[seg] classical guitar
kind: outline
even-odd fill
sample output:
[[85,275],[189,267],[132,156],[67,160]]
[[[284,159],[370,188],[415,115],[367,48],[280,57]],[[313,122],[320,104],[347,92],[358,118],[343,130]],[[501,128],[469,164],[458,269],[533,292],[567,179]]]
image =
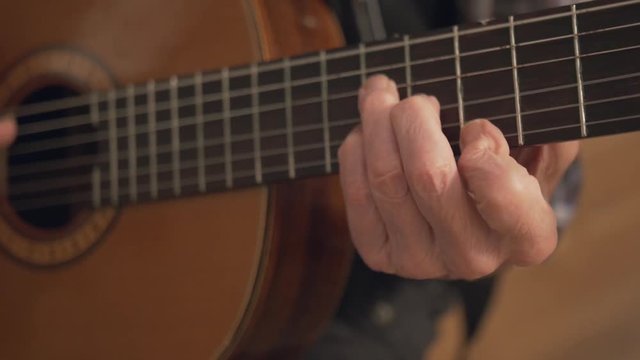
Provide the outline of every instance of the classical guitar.
[[31,0],[0,5],[4,20],[0,24],[0,107],[17,115],[20,127],[18,141],[6,152],[0,230],[0,359],[168,358],[284,358],[298,355],[316,338],[338,305],[352,256],[335,176],[337,147],[358,121],[356,98],[359,85],[370,74],[385,73],[398,83],[403,96],[419,93],[435,94],[441,100],[443,130],[456,151],[460,128],[472,118],[487,117],[500,127],[513,147],[640,130],[640,36],[640,0],[598,1],[474,25],[459,26],[424,35],[397,37],[384,42],[344,48],[336,21],[321,0],[232,0],[177,2],[144,0],[103,2],[72,0],[44,3]]

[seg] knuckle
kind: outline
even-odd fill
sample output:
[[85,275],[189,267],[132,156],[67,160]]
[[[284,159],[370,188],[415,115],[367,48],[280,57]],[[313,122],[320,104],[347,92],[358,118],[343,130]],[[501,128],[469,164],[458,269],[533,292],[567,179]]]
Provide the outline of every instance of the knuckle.
[[412,172],[409,176],[409,182],[416,193],[420,196],[428,197],[439,196],[445,193],[451,180],[452,166],[446,163],[427,167]]
[[344,196],[346,205],[349,206],[358,207],[369,206],[373,201],[370,190],[364,186],[360,184],[351,183],[351,184],[348,183],[344,185]]
[[423,280],[444,277],[445,272],[439,262],[437,262],[430,254],[424,253],[422,254],[408,254],[404,260],[396,265],[399,274],[404,277],[417,280]]
[[497,260],[489,256],[483,255],[479,255],[467,254],[459,265],[453,272],[453,277],[469,281],[477,280],[488,276],[494,273],[498,268],[500,264]]
[[427,96],[423,95],[416,95],[405,99],[398,103],[391,111],[391,118],[395,121],[401,121],[407,119],[413,119],[421,115],[434,106]]
[[469,147],[465,148],[458,160],[458,167],[459,171],[467,176],[471,176],[478,170],[482,163],[482,159],[486,154],[486,150],[478,146],[470,145]]
[[556,248],[557,244],[557,237],[547,237],[528,242],[519,252],[519,253],[515,258],[515,263],[520,266],[533,266],[542,264],[545,261],[552,255]]
[[420,255],[411,253],[411,254],[404,253],[400,254],[396,254],[393,258],[393,267],[396,275],[412,279],[425,279],[429,277],[429,270],[426,264],[426,259],[427,255],[425,254]]
[[407,196],[408,192],[408,187],[404,172],[401,167],[395,167],[391,170],[377,169],[374,167],[371,169],[370,180],[371,188],[375,195],[388,200],[394,200],[401,199]]
[[362,99],[362,103],[361,114],[364,118],[368,118],[371,114],[376,113],[387,107],[388,107],[396,102],[396,98],[395,95],[389,92],[381,90],[376,90],[367,95]]
[[[519,244],[517,249],[512,256],[512,261],[518,265],[523,266],[528,266],[539,265],[548,259],[553,253],[557,247],[558,239],[555,217],[550,215],[551,220],[547,226],[527,226],[523,223],[516,228],[516,237],[518,238]],[[553,212],[549,208],[548,212]]]
[[361,257],[366,266],[370,269],[375,272],[379,272],[391,274],[395,273],[394,269],[390,263],[389,258],[385,252],[379,252],[375,254],[362,254]]

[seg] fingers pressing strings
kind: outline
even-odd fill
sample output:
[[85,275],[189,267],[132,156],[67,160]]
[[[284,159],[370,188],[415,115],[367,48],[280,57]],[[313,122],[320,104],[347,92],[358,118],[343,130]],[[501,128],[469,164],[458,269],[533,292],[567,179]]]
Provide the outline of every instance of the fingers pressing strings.
[[397,140],[394,134],[390,118],[393,109],[399,105],[399,95],[395,83],[384,76],[375,76],[368,81],[361,92],[360,108],[361,112],[367,177],[373,200],[380,214],[388,234],[390,247],[390,260],[394,272],[401,272],[406,276],[419,278],[444,276],[445,270],[437,258],[430,226],[419,210],[409,190]]
[[517,265],[529,265],[538,264],[548,257],[555,248],[557,241],[555,218],[553,211],[543,195],[537,179],[529,174],[525,168],[509,155],[509,148],[499,129],[486,120],[472,122],[464,127],[461,136],[462,155],[459,160],[459,169],[466,183],[466,187],[479,213],[500,240],[511,262]]

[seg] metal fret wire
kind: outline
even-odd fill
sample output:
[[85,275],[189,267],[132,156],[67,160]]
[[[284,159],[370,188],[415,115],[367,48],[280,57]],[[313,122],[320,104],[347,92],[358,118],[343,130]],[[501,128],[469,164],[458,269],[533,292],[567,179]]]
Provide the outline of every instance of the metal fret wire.
[[[262,177],[262,162],[259,154],[261,153],[260,132],[260,116],[259,91],[252,91],[251,99],[252,105],[252,115],[253,135],[254,157],[255,179],[257,184],[261,184],[263,180]],[[256,64],[251,64],[251,85],[252,89],[258,89],[258,70]]]
[[[571,107],[569,106],[562,106],[564,107],[558,107],[554,109],[562,108]],[[623,77],[618,77],[621,78],[625,78],[629,76],[621,76]],[[550,110],[546,110],[544,111],[548,111]],[[579,59],[578,56],[577,59]],[[574,106],[576,105],[571,105]],[[591,55],[593,55],[592,53]],[[572,36],[573,36],[573,35],[572,34]],[[635,47],[634,46],[634,48],[635,48]],[[618,51],[619,51],[619,50],[618,49]],[[574,83],[574,85],[575,85],[575,84]],[[113,95],[113,92],[112,93]],[[553,110],[553,109],[552,108],[552,110]],[[597,122],[596,121],[596,123],[597,123]]]
[[[90,191],[82,191],[61,195],[47,196],[43,198],[26,200],[17,200],[16,204],[35,203],[31,206],[17,205],[16,210],[30,210],[59,205],[66,205],[80,203],[90,203],[92,195]],[[596,125],[618,122],[634,119],[640,119],[640,114],[601,120],[593,122],[589,124]],[[530,131],[525,132],[525,135],[549,132],[554,131],[579,127],[579,124],[573,124]],[[264,175],[283,173],[288,171],[288,165],[265,168]],[[302,163],[297,166],[297,169],[303,169],[320,167],[324,166],[324,160]],[[254,176],[253,172],[236,172],[236,179],[250,178]],[[162,190],[170,190],[173,186],[172,182],[161,183],[159,189]],[[219,175],[211,178],[207,182],[220,182],[224,181],[224,175]],[[185,179],[184,186],[190,186],[197,185],[197,179]],[[145,191],[150,188],[147,186],[140,186],[139,190],[140,194],[145,194],[145,192],[140,192],[140,190]],[[314,147],[318,148],[325,145],[321,144],[307,145],[310,149]],[[505,134],[506,137],[516,137],[517,133]],[[336,146],[341,143],[337,140],[331,146]],[[353,124],[358,123],[359,119],[352,119]],[[338,159],[333,157],[332,163],[337,163]],[[458,141],[450,143],[453,145],[459,145]],[[127,195],[127,190],[122,191],[122,195]],[[75,198],[69,202],[69,197]],[[146,192],[150,195],[152,193]]]
[[206,192],[206,169],[204,165],[205,158],[204,133],[204,116],[203,103],[201,100],[203,96],[202,72],[197,72],[194,77],[194,91],[196,99],[195,118],[196,116],[196,135],[197,139],[196,141],[198,164],[198,187],[201,192]]
[[170,116],[171,146],[172,150],[171,153],[172,173],[174,186],[173,191],[175,195],[180,195],[181,190],[180,163],[180,126],[177,102],[178,92],[178,81],[176,77],[172,77],[170,81],[171,85],[170,92],[170,97],[171,107]]
[[[52,119],[44,123],[24,124],[20,129],[20,135],[29,135],[54,130],[77,126],[86,125],[86,115],[75,115]],[[541,39],[517,44],[516,47],[520,47],[573,38],[573,34]],[[640,22],[636,23],[617,26],[580,33],[579,37],[591,34],[618,30],[626,28],[640,26]],[[357,76],[362,76],[363,71],[359,69],[326,76],[328,81]],[[510,45],[502,46],[462,53],[460,57],[470,56],[509,49]],[[416,60],[409,65],[413,66],[434,62],[454,59],[455,55],[447,55],[438,57]],[[317,76],[292,81],[291,87],[315,84],[323,80]],[[397,64],[369,68],[368,73],[375,73],[394,70],[407,65]],[[278,83],[256,87],[259,93],[285,89],[283,83]],[[413,83],[417,85],[421,85],[456,79],[455,75],[445,77],[433,78]],[[233,97],[251,95],[255,88],[245,88],[231,91],[229,96]],[[202,102],[222,101],[221,92],[204,96]],[[463,78],[506,70],[509,68],[499,68],[482,72],[463,74]],[[195,97],[181,99],[180,107],[195,105]],[[169,110],[170,106],[168,101],[159,103],[157,110]],[[143,105],[136,107],[135,115],[144,115],[146,108]],[[548,60],[547,62],[561,61],[571,59],[570,57]],[[520,67],[542,64],[546,62],[538,62],[522,65]],[[183,82],[182,86],[189,86],[190,82],[178,79]],[[292,105],[305,104],[301,102],[294,102]],[[91,96],[99,96],[99,93],[91,93]],[[140,95],[148,94],[148,88],[146,93],[141,91]],[[162,91],[164,88],[157,88],[156,91]],[[122,111],[116,115],[122,117]],[[86,106],[84,103],[76,106]],[[25,116],[34,114],[19,114]],[[258,63],[252,65],[257,67]]]
[[[328,81],[323,80],[321,86],[322,110],[323,133],[323,137],[325,144],[325,173],[332,173],[332,167],[330,149],[330,145],[331,140],[330,129],[328,96]],[[320,69],[322,79],[326,78],[327,72],[326,55],[326,51],[321,51],[320,54]]]
[[[92,204],[94,208],[98,208],[102,205],[101,182],[101,168],[99,164],[93,164],[92,169],[92,188],[93,202]],[[91,97],[90,115],[91,115],[92,124],[96,130],[99,126],[99,114],[98,116],[99,109],[97,95],[95,92]]]
[[296,176],[295,165],[295,161],[293,131],[292,93],[291,82],[291,67],[288,66],[290,61],[288,57],[283,60],[285,65],[284,72],[284,80],[285,84],[289,84],[285,88],[285,110],[286,132],[288,155],[287,153],[288,161],[288,173],[290,179],[294,179]]
[[576,5],[571,5],[572,15],[572,26],[573,34],[574,50],[574,54],[576,58],[575,62],[576,70],[576,76],[578,83],[578,91],[579,103],[581,104],[580,111],[581,132],[583,137],[587,137],[587,133],[586,116],[584,106],[584,92],[583,79],[581,59],[580,55],[581,55],[579,39],[578,24],[578,19],[576,11]]
[[[108,139],[108,134],[97,132],[95,138],[89,138],[84,135],[73,135],[65,137],[63,141],[56,139],[41,140],[30,143],[25,143],[18,145],[18,148],[14,147],[12,155],[23,155],[70,146],[91,143],[95,141],[103,141]],[[586,54],[582,54],[581,58],[587,58],[619,52],[640,49],[640,44],[632,46]],[[519,65],[517,69],[529,68],[556,62],[571,60],[575,60],[574,56],[566,57]],[[463,78],[505,71],[512,71],[514,67],[505,67],[489,70],[463,74]],[[325,100],[320,97],[313,97],[302,101],[292,102],[291,106],[298,106],[312,104],[318,104]],[[286,109],[286,104],[279,103],[267,105],[261,107],[262,112]],[[420,85],[448,80],[455,80],[459,77],[453,76],[430,80],[415,82],[412,86]],[[358,92],[346,92],[330,96],[327,100],[334,100],[356,96]],[[205,117],[205,122],[210,122],[224,120],[226,114],[221,114],[210,114]],[[251,109],[243,109],[229,112],[232,118],[247,115],[251,115]],[[196,123],[193,117],[183,117],[179,125],[182,127],[194,125]],[[494,98],[466,102],[465,106],[487,103],[494,101]],[[162,130],[171,129],[170,121],[164,121],[156,130]],[[443,110],[454,108],[459,108],[458,103],[441,106]],[[123,137],[127,136],[126,130],[119,130],[116,137]],[[144,126],[140,125],[138,134],[145,134]],[[508,98],[515,96],[511,94],[504,97]],[[400,88],[407,85],[400,84]],[[576,86],[576,84],[571,84],[571,86]],[[536,93],[541,91],[534,90]],[[525,95],[524,91],[521,95]]]
[[[30,181],[13,186],[11,191],[12,195],[22,195],[39,191],[44,191],[78,185],[86,183],[86,176],[76,175],[65,177],[58,177],[55,182],[49,179],[41,180],[41,179]],[[594,105],[635,98],[640,98],[640,93],[635,94],[611,98],[588,102],[587,105]],[[551,127],[537,130],[524,131],[522,135],[550,132],[556,130],[582,126],[579,124],[555,127]],[[532,111],[523,113],[523,115],[527,115],[551,111],[554,111],[579,107],[579,104],[566,105]],[[288,146],[284,148],[274,149],[263,152],[260,158],[272,156],[284,155],[289,152]],[[326,147],[326,142],[321,143],[308,144],[294,148],[294,152],[319,149],[321,146]],[[251,160],[255,155],[253,151],[232,156],[232,162],[247,160]],[[222,156],[206,160],[205,166],[222,165],[226,163],[226,158]],[[358,124],[360,119],[348,119],[330,125],[333,128]],[[184,162],[180,168],[181,171],[194,168],[199,165],[197,161],[193,160]],[[322,123],[301,127],[300,131],[319,130],[323,127]],[[172,171],[172,164],[161,165],[156,171],[160,173],[168,172]],[[521,134],[517,132],[505,134],[506,138],[517,137]],[[142,169],[137,169],[138,175],[146,175],[151,171]],[[281,130],[273,130],[271,135],[283,135],[285,131]],[[609,122],[612,120],[593,121],[589,125],[593,125],[604,122]],[[339,144],[342,140],[337,140],[330,143],[331,147]],[[121,179],[125,179],[130,175],[126,172],[122,172]],[[245,135],[243,140],[250,140],[253,135]],[[455,146],[459,142],[452,142],[451,144]],[[127,154],[123,150],[120,155]],[[631,117],[640,117],[640,114]],[[168,153],[172,149],[166,149]],[[142,152],[141,156],[147,155]],[[222,143],[218,141],[218,146]],[[208,183],[212,180],[207,179]],[[630,117],[625,117],[624,120]]]
[[130,176],[129,183],[129,190],[130,200],[134,202],[137,200],[137,176],[135,172],[137,168],[137,157],[136,153],[137,147],[136,143],[135,122],[135,117],[131,110],[134,105],[134,96],[132,87],[128,87],[127,108],[130,110],[127,119],[128,143],[129,156],[128,163]]
[[[43,123],[26,124],[20,127],[20,135],[30,135],[48,131],[86,125],[86,115],[74,115],[51,119]],[[574,34],[570,34],[517,44],[516,47],[520,47],[565,39],[573,38]],[[355,76],[361,76],[365,72],[361,69],[326,76],[327,81],[342,79]],[[595,30],[578,34],[579,37],[591,34],[618,30],[631,27],[640,26],[640,22],[636,23],[618,26]],[[509,49],[511,45],[506,45],[463,53],[459,57],[469,56]],[[422,85],[458,79],[458,76],[446,76],[414,82],[413,85]],[[376,73],[399,69],[407,64],[392,64],[368,69],[368,73]],[[319,77],[310,77],[291,82],[291,87],[315,84],[323,80]],[[410,66],[419,65],[432,62],[454,59],[455,55],[444,56],[413,61]],[[259,93],[285,89],[283,83],[279,83],[256,87]],[[462,78],[488,74],[494,72],[501,72],[512,68],[500,68],[463,74]],[[566,57],[519,65],[520,68],[573,59],[575,57]],[[244,88],[228,92],[230,97],[249,95],[253,96],[254,88]],[[223,101],[221,93],[203,96],[201,102]],[[181,99],[180,107],[196,105],[196,101],[195,97]],[[170,110],[170,102],[166,101],[157,104],[156,110]],[[293,106],[308,104],[309,100],[320,101],[315,98],[292,102]],[[144,115],[146,110],[144,105],[136,107],[135,115]],[[285,108],[283,103],[272,104],[267,111]],[[597,55],[607,53],[607,51],[583,55],[581,57]],[[124,116],[124,111],[120,111],[115,114],[119,117]],[[178,79],[184,83],[180,87],[189,85],[191,83]],[[150,96],[148,90],[139,94]],[[223,119],[219,113],[214,120]],[[234,111],[248,112],[247,108]],[[100,95],[97,93],[91,93],[92,97]],[[86,104],[80,104],[77,106],[86,106]],[[161,91],[162,87],[155,90]],[[332,98],[340,98],[339,96],[335,96]],[[252,65],[257,67],[257,63]],[[343,93],[348,95],[352,93]],[[622,49],[614,49],[617,51]]]
[[460,127],[463,127],[465,123],[464,104],[464,94],[462,81],[461,62],[460,54],[459,33],[458,26],[454,26],[453,30],[454,32],[454,51],[455,53],[456,89],[458,113]]
[[[103,154],[96,159],[93,155],[81,155],[74,158],[41,162],[36,167],[31,164],[18,165],[12,168],[12,176],[21,176],[59,170],[93,164],[97,161],[99,163],[105,160],[110,154]],[[170,149],[169,145],[156,146],[155,141],[155,131],[148,132],[150,139],[149,150],[138,151],[139,156],[150,156],[151,166],[155,167],[157,155],[166,154]],[[257,139],[253,134],[237,135],[233,138],[233,142],[251,140],[257,141],[261,138],[266,138],[285,134],[282,129],[262,132]],[[533,90],[521,93],[521,97],[547,92],[574,88],[577,84],[571,84]],[[640,72],[631,74],[587,81],[584,85],[595,85],[607,82],[631,78],[640,76]],[[543,112],[571,108],[581,104],[570,104],[551,108],[544,108],[521,113],[521,115],[530,115]],[[204,146],[207,147],[225,144],[222,138],[205,140]],[[294,132],[299,132],[313,130],[321,125],[306,125],[295,127]],[[198,147],[197,142],[182,142],[181,150],[190,150]],[[517,115],[512,113],[503,115],[487,117],[493,121],[509,118]],[[487,102],[511,99],[514,95],[491,97]],[[443,129],[458,127],[458,123],[442,124]],[[123,151],[118,153],[118,160],[126,159],[127,153]],[[618,97],[612,100],[623,100],[638,96],[634,94],[629,96]],[[331,127],[342,126],[341,122],[332,121]],[[582,105],[594,105],[604,101],[592,101]],[[155,121],[150,121],[149,129],[155,129]],[[454,104],[448,108],[458,106]],[[153,181],[157,176],[152,176]],[[480,100],[474,103],[482,103]],[[448,107],[443,105],[443,109]]]
[[233,169],[231,149],[232,140],[231,137],[231,117],[230,102],[229,89],[230,81],[228,68],[224,68],[222,72],[223,104],[223,130],[224,134],[223,137],[225,165],[225,179],[226,187],[230,189],[233,187]]
[[[22,106],[17,114],[21,116],[28,116],[86,105],[87,98],[92,95],[82,95],[61,100],[55,100]],[[576,15],[623,7],[640,3],[640,0],[628,0],[616,3],[597,6],[575,11]],[[514,26],[523,25],[552,20],[560,18],[573,16],[573,11],[569,11],[556,14],[552,14],[528,19],[515,20]],[[501,24],[486,25],[459,31],[459,36],[462,36],[508,28],[510,24],[506,22]],[[400,48],[405,45],[402,41],[366,46],[366,54],[392,49]],[[351,49],[343,49],[333,53],[326,53],[327,60],[341,59],[360,54],[360,49],[356,47]],[[411,40],[411,45],[415,45],[435,41],[448,39],[454,36],[453,32],[448,34],[429,35]],[[296,66],[310,64],[318,62],[318,55],[314,56],[306,56],[296,59],[291,59],[290,66]],[[284,68],[283,61],[261,64],[260,71],[280,70]],[[237,69],[229,69],[230,78],[250,75],[251,69],[245,67]],[[204,82],[221,81],[222,77],[220,73],[211,73],[203,77]],[[158,83],[157,91],[168,90],[170,86],[169,82]],[[193,85],[193,78],[179,79],[186,86]],[[612,30],[639,25],[640,23],[635,23],[609,28]],[[538,43],[547,39],[543,39],[519,44],[521,46]],[[144,88],[136,86],[136,94],[144,95]],[[450,55],[431,59],[434,61],[452,58],[454,57]],[[552,38],[548,38],[551,40],[574,37],[574,34]],[[462,56],[486,52],[480,49],[479,51],[459,54]],[[508,46],[504,46],[485,50],[492,51],[508,48]],[[583,35],[600,32],[599,29],[579,34]],[[116,90],[116,96],[123,92]],[[138,88],[142,89],[140,93],[137,92]],[[59,105],[57,108],[52,105]]]
[[513,70],[514,97],[515,97],[516,122],[516,126],[518,134],[518,144],[522,146],[524,143],[523,129],[522,122],[521,104],[520,89],[518,67],[516,46],[515,43],[515,32],[514,19],[512,15],[509,18],[510,26],[510,30],[511,58]]
[[410,37],[406,34],[403,39],[404,39],[405,75],[406,91],[407,97],[411,97],[413,92],[412,89],[413,79],[412,74],[411,51]]
[[156,112],[155,89],[155,82],[151,80],[146,84],[149,91],[149,98],[147,103],[148,111],[147,115],[148,119],[148,135],[149,149],[150,177],[149,175],[151,198],[156,199],[158,195],[158,186],[157,182],[158,178],[157,173],[157,158],[158,154],[157,149],[157,131]]
[[108,101],[108,128],[109,134],[108,138],[109,142],[109,152],[110,156],[109,165],[109,174],[111,187],[110,188],[111,204],[118,205],[119,190],[119,186],[118,182],[119,178],[118,171],[119,171],[117,158],[118,148],[118,137],[116,137],[117,121],[115,114],[115,109],[116,103],[115,96],[115,92],[109,92]]

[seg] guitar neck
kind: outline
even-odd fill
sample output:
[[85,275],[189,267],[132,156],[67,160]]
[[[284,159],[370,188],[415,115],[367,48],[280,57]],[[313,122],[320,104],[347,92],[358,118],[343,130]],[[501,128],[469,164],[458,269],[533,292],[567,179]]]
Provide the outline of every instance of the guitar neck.
[[[457,153],[460,130],[467,121],[486,117],[502,130],[511,146],[524,146],[640,130],[640,94],[636,90],[640,84],[640,0],[629,1],[597,1],[476,25],[455,27],[421,36],[396,38],[381,43],[367,44],[276,61],[176,77],[60,101],[61,106],[73,107],[79,115],[49,124],[91,126],[90,135],[80,134],[62,139],[22,143],[12,149],[12,155],[21,156],[69,146],[93,146],[95,152],[84,165],[90,176],[74,179],[85,187],[73,201],[90,203],[97,207],[218,191],[338,172],[337,149],[350,130],[359,122],[356,99],[359,86],[370,74],[385,73],[398,84],[402,97],[423,92],[434,95],[441,101],[443,131]],[[24,118],[41,114],[51,103],[28,106],[17,113]],[[23,135],[35,134],[42,129],[28,124],[20,130]]]

